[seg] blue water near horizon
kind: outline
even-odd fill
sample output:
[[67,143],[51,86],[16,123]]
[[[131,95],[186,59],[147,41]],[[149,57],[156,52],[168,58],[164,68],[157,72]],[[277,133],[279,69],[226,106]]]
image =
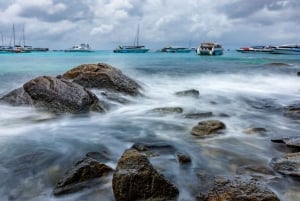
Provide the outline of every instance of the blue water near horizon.
[[[109,165],[114,168],[122,153],[135,142],[160,142],[172,145],[177,151],[189,154],[193,160],[191,166],[183,171],[178,167],[176,156],[169,154],[159,157],[150,158],[153,165],[180,189],[179,201],[194,200],[197,190],[196,186],[200,184],[197,174],[204,171],[206,174],[235,176],[240,167],[252,165],[268,167],[271,158],[283,156],[285,152],[270,141],[272,137],[283,135],[299,135],[300,125],[298,120],[285,117],[279,108],[300,101],[300,78],[296,75],[300,70],[300,57],[296,55],[246,54],[226,50],[222,56],[199,56],[194,53],[184,53],[178,54],[151,52],[143,54],[117,54],[110,51],[97,51],[90,53],[70,53],[55,51],[20,54],[0,54],[0,97],[21,86],[27,81],[41,75],[57,76],[79,65],[89,63],[107,63],[121,70],[125,74],[134,79],[142,86],[143,97],[124,97],[132,103],[124,105],[114,102],[115,107],[104,114],[93,113],[83,116],[66,115],[58,118],[50,114],[26,107],[16,107],[0,104],[0,175],[3,179],[0,183],[0,200],[44,200],[48,201],[65,200],[114,200],[110,181],[98,187],[61,197],[55,197],[52,193],[55,184],[74,163],[83,158],[88,151],[107,151],[110,155]],[[300,200],[299,181],[278,174],[274,175],[262,175],[268,186],[278,195],[281,200],[296,201]],[[199,139],[190,134],[192,128],[201,120],[216,119],[226,123],[226,129],[222,135],[206,139]],[[183,114],[157,115],[148,112],[157,107],[183,107]],[[174,96],[176,92],[189,89],[199,90],[200,98]],[[214,116],[198,119],[188,119],[183,117],[185,113],[212,112]],[[265,135],[247,135],[242,131],[252,127],[264,127],[267,131]],[[92,89],[94,93],[101,99],[101,90]]]

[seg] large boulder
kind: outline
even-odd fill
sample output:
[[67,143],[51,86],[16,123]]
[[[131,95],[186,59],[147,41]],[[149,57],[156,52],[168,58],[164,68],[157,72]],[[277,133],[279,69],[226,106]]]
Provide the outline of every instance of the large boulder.
[[45,76],[40,76],[26,83],[22,87],[12,91],[0,99],[1,102],[5,102],[14,105],[29,105],[34,106],[38,108],[43,108],[49,111],[57,113],[63,113],[67,112],[72,113],[81,113],[91,111],[98,111],[100,112],[105,111],[105,107],[101,104],[98,98],[93,93],[79,85],[68,81],[63,79],[58,79],[53,77]]
[[273,168],[277,171],[281,173],[287,175],[300,177],[300,153],[298,152],[296,153],[291,153],[284,156],[280,158],[273,158],[270,163]]
[[59,195],[75,192],[85,188],[93,187],[100,183],[99,179],[108,175],[113,172],[112,168],[104,164],[102,164],[96,160],[91,158],[86,158],[76,163],[75,167],[68,171],[64,178],[59,181],[56,185],[53,192],[55,196]]
[[194,126],[192,129],[192,130],[191,134],[200,137],[205,137],[212,134],[216,134],[220,131],[224,129],[225,129],[225,124],[223,122],[216,120],[209,120],[205,121],[202,121],[197,124],[199,125]]
[[254,180],[246,180],[238,178],[232,180],[225,178],[219,177],[214,179],[212,188],[205,193],[200,193],[196,200],[203,201],[279,201],[279,199],[274,192],[270,190],[264,185]]
[[139,94],[139,88],[140,88],[139,84],[132,79],[123,74],[121,71],[107,64],[101,63],[96,64],[84,64],[74,68],[70,70],[63,74],[63,78],[72,80],[73,82],[83,86],[87,88],[93,88],[104,89],[110,91],[116,92],[120,92],[125,94],[134,96]]
[[156,171],[148,160],[146,156],[134,149],[129,149],[124,152],[122,156],[118,162],[116,170],[113,176],[113,189],[116,201],[133,201],[140,200],[163,201],[167,200],[170,201],[177,200],[179,192],[177,188]]

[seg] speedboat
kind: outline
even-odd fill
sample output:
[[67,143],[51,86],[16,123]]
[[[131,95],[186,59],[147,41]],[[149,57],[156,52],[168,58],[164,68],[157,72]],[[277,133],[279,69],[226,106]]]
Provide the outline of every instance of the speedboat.
[[236,50],[237,51],[243,53],[272,53],[275,48],[274,46],[264,46],[260,45],[262,46],[256,46],[246,47],[242,47]]
[[278,54],[300,54],[300,46],[296,44],[291,44],[289,45],[282,45],[275,47],[274,51],[271,53]]
[[221,45],[217,43],[209,42],[203,42],[205,43],[201,43],[201,45],[197,48],[196,53],[199,55],[222,55],[223,53],[223,49]]
[[160,50],[159,51],[159,52],[174,53],[189,53],[194,50],[191,48],[181,47],[177,47],[167,46],[169,47],[165,47]]
[[81,43],[83,44],[76,45],[69,49],[63,50],[66,52],[90,52],[94,51],[90,48],[89,44],[85,43]]

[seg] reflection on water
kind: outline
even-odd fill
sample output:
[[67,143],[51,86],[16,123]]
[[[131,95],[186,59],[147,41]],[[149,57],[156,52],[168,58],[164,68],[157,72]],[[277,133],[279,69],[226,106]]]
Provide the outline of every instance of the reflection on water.
[[[108,153],[109,159],[106,164],[115,169],[118,160],[124,151],[135,143],[167,144],[172,148],[158,150],[150,155],[150,160],[157,170],[178,186],[180,190],[180,200],[193,200],[205,178],[214,175],[233,175],[243,171],[250,175],[258,172],[240,169],[245,167],[258,166],[268,169],[271,158],[283,155],[283,151],[279,145],[275,145],[270,142],[271,136],[286,135],[298,135],[300,128],[299,120],[285,117],[280,108],[300,99],[300,79],[290,73],[300,67],[294,60],[286,60],[296,64],[286,67],[266,67],[263,62],[271,62],[271,59],[259,58],[259,64],[255,63],[253,59],[240,58],[236,60],[225,57],[214,60],[190,55],[191,59],[177,57],[174,63],[168,57],[160,56],[155,60],[152,54],[150,59],[144,58],[144,64],[140,60],[135,62],[136,57],[117,60],[110,55],[103,59],[113,64],[118,63],[129,76],[136,77],[143,87],[144,96],[136,98],[126,97],[131,103],[126,105],[116,104],[108,114],[91,113],[83,116],[75,116],[71,115],[55,116],[31,108],[0,105],[0,155],[1,159],[0,168],[1,183],[0,194],[1,200],[96,200],[114,200],[110,180],[106,181],[100,186],[77,193],[57,198],[52,193],[55,184],[65,172],[89,152],[103,152]],[[284,177],[270,170],[259,174],[260,177],[269,178],[268,183],[281,199],[295,201],[300,199],[297,190],[300,181]],[[190,134],[192,127],[202,120],[217,119],[226,124],[226,130],[221,134],[210,138],[200,139]],[[158,107],[181,107],[184,112],[165,114],[148,112]],[[189,97],[177,97],[174,92],[196,88],[200,93],[199,98]],[[176,153],[185,153],[192,157],[192,164],[185,166],[178,165]],[[2,94],[20,82],[12,76],[11,80],[6,80],[0,91]],[[244,134],[245,129],[254,127],[265,128],[266,132],[262,135],[258,134]],[[213,116],[207,116],[196,118],[185,118],[186,113],[211,112]],[[94,91],[100,97],[100,91]],[[36,74],[34,71],[28,78]],[[129,68],[129,63],[134,66]]]

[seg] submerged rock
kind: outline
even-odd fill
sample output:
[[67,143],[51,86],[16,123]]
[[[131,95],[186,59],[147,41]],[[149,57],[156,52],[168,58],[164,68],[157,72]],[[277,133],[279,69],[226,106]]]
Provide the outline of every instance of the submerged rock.
[[287,63],[277,62],[272,62],[274,63],[270,63],[267,65],[280,67],[286,67],[291,65]]
[[144,200],[163,201],[167,200],[170,201],[174,201],[178,199],[179,192],[177,188],[156,171],[146,157],[146,156],[140,153],[134,149],[129,149],[124,152],[122,156],[118,162],[116,170],[113,176],[113,189],[116,201],[131,201]]
[[199,125],[194,126],[192,129],[192,130],[191,134],[196,136],[203,137],[207,136],[211,134],[215,134],[224,129],[225,129],[225,124],[223,122],[216,120],[209,120],[205,121],[202,121],[197,124]]
[[183,97],[191,97],[198,98],[200,94],[198,90],[192,89],[189,90],[176,92],[175,95]]
[[100,63],[96,64],[84,64],[74,68],[70,70],[63,74],[63,78],[72,80],[74,82],[83,86],[87,88],[95,88],[109,90],[107,91],[120,92],[129,95],[135,96],[140,94],[139,89],[140,87],[137,82],[123,74],[120,70],[109,65],[104,63]]
[[59,113],[63,113],[67,112],[72,113],[81,113],[91,111],[95,111],[102,112],[106,110],[101,104],[98,98],[93,93],[79,85],[65,80],[47,76],[42,76],[34,79],[24,84],[23,87],[12,91],[0,99],[0,101],[8,103],[14,105],[29,105],[34,106],[38,108],[42,108],[52,112]]
[[300,177],[300,153],[298,152],[299,153],[294,153],[288,154],[283,157],[279,158],[273,158],[270,163],[273,168],[277,171],[283,174],[288,175]]
[[188,154],[178,153],[177,156],[178,162],[181,164],[190,164],[192,162],[191,158]]
[[54,192],[53,190],[54,195],[60,195],[75,192],[85,188],[93,187],[100,182],[96,180],[95,179],[104,177],[110,174],[113,170],[112,168],[95,160],[91,158],[85,158],[84,160],[77,162],[74,168],[67,172],[66,176],[63,179],[59,181],[55,187]]
[[155,108],[150,111],[151,112],[163,114],[179,114],[183,112],[183,108],[179,107],[161,107],[159,108]]
[[213,116],[213,113],[211,112],[199,112],[195,113],[189,113],[184,115],[184,118],[195,119],[201,118],[205,118]]
[[300,71],[298,71],[297,74],[297,76],[300,76]]
[[243,133],[248,134],[262,134],[268,131],[264,128],[258,127],[254,127],[256,128],[248,128],[243,131]]
[[213,180],[212,188],[205,193],[200,193],[197,197],[197,201],[279,201],[279,199],[274,192],[273,192],[264,185],[254,180],[248,180],[244,179],[236,178],[232,180],[222,177],[218,177]]
[[282,110],[284,110],[284,115],[292,118],[298,118],[296,119],[300,118],[300,103],[297,103],[286,107]]
[[300,136],[291,136],[289,137],[274,138],[270,140],[273,142],[278,143],[283,143],[289,146],[294,147],[299,147],[300,149]]

